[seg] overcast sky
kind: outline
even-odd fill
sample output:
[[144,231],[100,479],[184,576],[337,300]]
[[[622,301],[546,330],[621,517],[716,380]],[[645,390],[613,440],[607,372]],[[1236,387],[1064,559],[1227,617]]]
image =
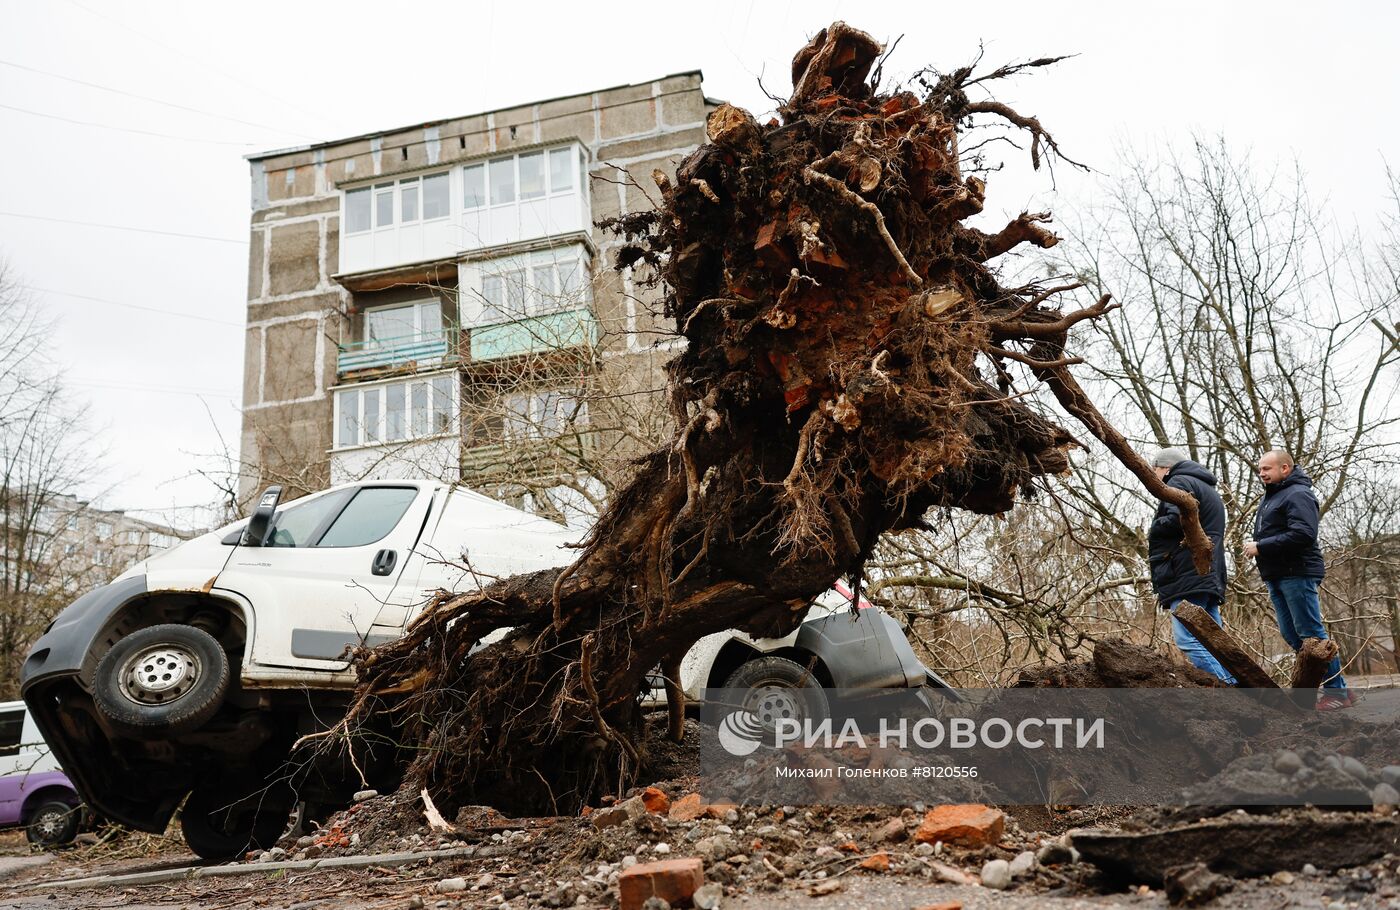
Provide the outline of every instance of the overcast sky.
[[[820,2],[604,4],[522,3],[103,2],[99,0],[0,0],[0,254],[57,322],[50,355],[107,434],[109,470],[88,489],[105,505],[189,516],[216,491],[191,472],[239,435],[249,191],[248,154],[701,69],[707,94],[763,112],[771,106],[758,86],[786,95],[791,55],[820,27],[840,17],[886,41],[904,35],[886,73],[897,78],[928,64],[948,70],[970,60],[983,42],[989,64],[1071,52],[1079,57],[997,88],[997,98],[1041,119],[1069,154],[1111,176],[1119,144],[1162,144],[1198,132],[1223,134],[1262,161],[1298,158],[1318,195],[1330,197],[1343,220],[1368,223],[1381,207],[1385,157],[1396,160],[1400,128],[1393,116],[1400,64],[1392,45],[1400,29],[1400,4],[1352,3],[1325,10],[1314,3],[984,3],[968,5]],[[1008,149],[1008,172],[989,181],[989,216],[1092,200],[1095,182],[1059,169],[1058,197]]]

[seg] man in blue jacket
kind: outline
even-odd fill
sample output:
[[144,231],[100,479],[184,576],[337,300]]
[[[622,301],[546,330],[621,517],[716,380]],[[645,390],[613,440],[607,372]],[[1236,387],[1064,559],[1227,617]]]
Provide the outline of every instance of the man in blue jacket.
[[1220,610],[1225,588],[1226,570],[1223,543],[1226,521],[1224,504],[1216,489],[1217,480],[1211,472],[1191,459],[1181,449],[1167,448],[1157,453],[1152,462],[1154,469],[1167,485],[1190,493],[1197,501],[1202,528],[1213,544],[1212,570],[1204,576],[1197,572],[1191,552],[1185,544],[1180,509],[1167,501],[1159,504],[1148,533],[1148,553],[1153,588],[1163,608],[1172,611],[1171,623],[1175,643],[1192,664],[1229,684],[1236,680],[1173,614],[1181,602],[1191,602],[1203,608],[1218,625],[1222,625]]
[[[1245,542],[1244,555],[1253,557],[1275,607],[1280,633],[1290,647],[1298,652],[1305,638],[1328,639],[1321,615],[1318,588],[1325,574],[1324,560],[1317,540],[1320,511],[1310,478],[1286,450],[1276,449],[1261,456],[1257,472],[1266,489],[1255,519],[1253,539]],[[1355,702],[1344,681],[1339,656],[1329,663],[1323,697],[1316,703],[1317,710],[1326,711],[1349,707]]]

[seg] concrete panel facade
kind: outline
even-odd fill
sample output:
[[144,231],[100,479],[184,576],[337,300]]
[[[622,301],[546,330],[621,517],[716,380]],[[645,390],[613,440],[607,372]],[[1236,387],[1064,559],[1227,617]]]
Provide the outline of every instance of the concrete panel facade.
[[[338,344],[364,344],[368,327],[364,311],[426,297],[412,275],[424,273],[419,264],[406,262],[381,273],[342,274],[340,260],[342,184],[381,176],[398,180],[430,167],[453,168],[542,144],[578,140],[584,145],[591,219],[595,220],[650,207],[658,196],[651,175],[655,168],[672,175],[678,163],[704,140],[703,121],[713,104],[704,97],[698,71],[643,83],[591,91],[483,113],[251,157],[252,201],[245,366],[242,494],[247,501],[271,481],[288,482],[304,493],[332,483],[405,468],[404,455],[441,463],[443,476],[450,480],[463,452],[445,449],[442,439],[405,445],[396,457],[386,445],[333,452],[332,388],[345,386],[335,369]],[[653,316],[660,304],[641,300],[632,276],[611,270],[615,239],[589,226],[593,250],[591,305],[602,329],[598,361],[612,377],[625,377],[629,388],[665,386],[659,369],[674,349],[672,330]],[[512,387],[507,365],[494,364],[485,395],[498,395]],[[518,380],[528,385],[555,382],[522,363]],[[460,310],[452,299],[444,299],[440,313],[450,324]],[[457,262],[452,258],[429,264],[430,270],[454,272]],[[463,362],[469,395],[475,373]],[[611,422],[600,409],[598,425]]]

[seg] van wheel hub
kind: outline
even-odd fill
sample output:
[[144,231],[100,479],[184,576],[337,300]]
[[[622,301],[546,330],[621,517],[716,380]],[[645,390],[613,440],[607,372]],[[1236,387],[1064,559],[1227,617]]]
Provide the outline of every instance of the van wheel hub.
[[162,644],[139,651],[126,661],[119,676],[122,693],[133,702],[143,705],[161,705],[178,698],[193,688],[199,677],[200,667],[198,657],[191,651],[174,644]]

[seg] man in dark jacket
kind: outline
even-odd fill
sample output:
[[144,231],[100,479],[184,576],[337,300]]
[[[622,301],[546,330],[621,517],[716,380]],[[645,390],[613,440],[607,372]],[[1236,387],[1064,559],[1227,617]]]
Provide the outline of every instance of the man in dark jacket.
[[[1253,539],[1245,542],[1244,554],[1253,557],[1274,605],[1281,635],[1292,649],[1300,650],[1304,638],[1329,638],[1321,616],[1318,589],[1325,574],[1324,560],[1317,541],[1320,511],[1310,478],[1285,450],[1268,451],[1259,461],[1258,473],[1266,491],[1255,518]],[[1318,711],[1350,707],[1354,702],[1342,675],[1340,659],[1335,657],[1328,667],[1323,696],[1316,704]]]
[[1167,501],[1159,504],[1148,533],[1148,554],[1153,588],[1163,608],[1173,612],[1171,619],[1174,641],[1192,664],[1230,684],[1236,681],[1174,615],[1176,607],[1185,600],[1201,607],[1221,626],[1220,608],[1225,588],[1226,569],[1223,542],[1226,520],[1224,504],[1216,489],[1217,481],[1214,475],[1179,449],[1168,448],[1160,451],[1152,460],[1153,467],[1168,486],[1188,492],[1197,500],[1202,528],[1213,544],[1213,564],[1209,574],[1201,575],[1196,570],[1191,552],[1185,544],[1180,509]]

